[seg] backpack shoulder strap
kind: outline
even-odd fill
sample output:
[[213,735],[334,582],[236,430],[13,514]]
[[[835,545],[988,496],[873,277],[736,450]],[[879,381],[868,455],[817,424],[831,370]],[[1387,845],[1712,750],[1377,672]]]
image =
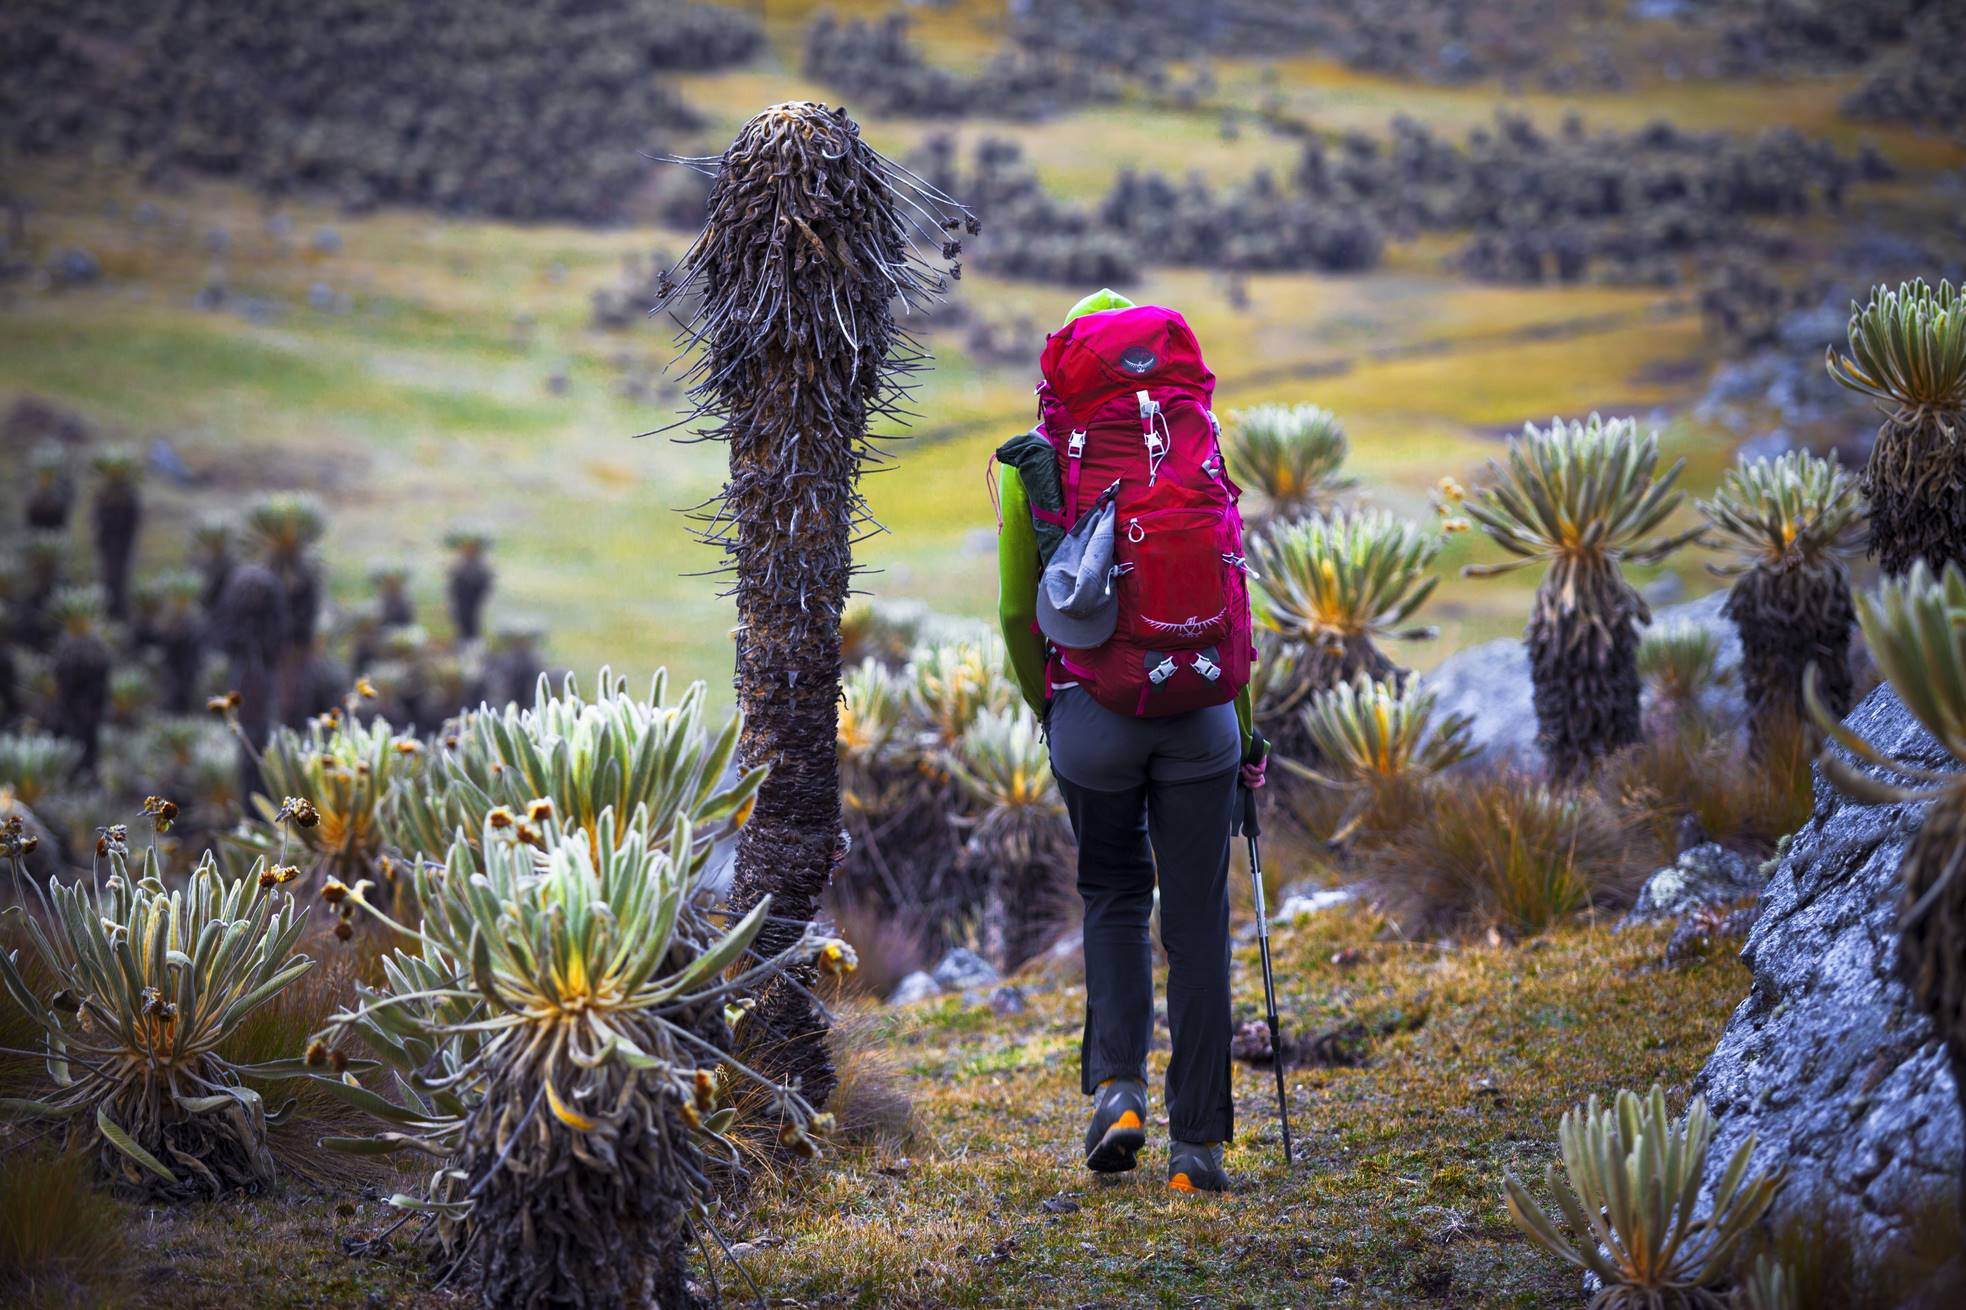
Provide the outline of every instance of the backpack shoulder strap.
[[1011,439],[997,449],[996,460],[1016,470],[1026,493],[1038,542],[1041,563],[1047,563],[1066,532],[1063,489],[1060,484],[1056,453],[1040,426]]

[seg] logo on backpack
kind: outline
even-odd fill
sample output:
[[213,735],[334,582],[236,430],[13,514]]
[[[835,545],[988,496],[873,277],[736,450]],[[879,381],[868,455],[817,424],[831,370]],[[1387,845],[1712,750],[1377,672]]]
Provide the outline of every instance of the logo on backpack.
[[1052,641],[1051,685],[1078,684],[1108,709],[1138,717],[1158,717],[1231,701],[1246,684],[1254,657],[1238,488],[1227,475],[1210,409],[1214,379],[1186,322],[1173,310],[1144,306],[1081,316],[1047,339],[1038,391],[1042,433],[1057,456],[1064,528],[1070,536],[1086,516],[1097,515],[1100,535],[1110,531],[1111,565],[1096,560],[1110,590],[1111,628],[1072,620],[1078,592],[1097,593],[1098,580],[1074,577],[1053,606],[1039,605],[1040,627]]

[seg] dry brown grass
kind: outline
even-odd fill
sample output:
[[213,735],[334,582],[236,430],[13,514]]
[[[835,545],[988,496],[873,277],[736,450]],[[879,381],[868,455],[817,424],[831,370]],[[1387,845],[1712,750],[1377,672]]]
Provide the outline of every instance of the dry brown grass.
[[131,1298],[133,1275],[126,1237],[130,1222],[122,1206],[93,1185],[91,1152],[9,1148],[0,1167],[0,1304],[10,1307],[120,1306]]
[[839,935],[853,947],[858,957],[858,967],[844,979],[846,995],[885,998],[908,973],[933,966],[923,924],[899,917],[868,900],[859,900],[835,894],[829,897],[829,910]]
[[1599,791],[1610,805],[1626,816],[1664,859],[1677,853],[1680,828],[1690,816],[1708,839],[1755,853],[1770,853],[1780,838],[1802,826],[1813,806],[1811,768],[1817,745],[1812,734],[1798,726],[1774,742],[1760,759],[1749,758],[1738,736],[1696,717],[1623,751],[1605,763],[1597,780]]
[[1629,904],[1642,880],[1656,866],[1623,817],[1590,792],[1560,793],[1512,772],[1494,771],[1381,790],[1375,800],[1370,839],[1359,846],[1352,863],[1385,908],[1407,933],[1495,931],[1510,939],[1534,936],[1567,916],[1592,908],[1614,908]]

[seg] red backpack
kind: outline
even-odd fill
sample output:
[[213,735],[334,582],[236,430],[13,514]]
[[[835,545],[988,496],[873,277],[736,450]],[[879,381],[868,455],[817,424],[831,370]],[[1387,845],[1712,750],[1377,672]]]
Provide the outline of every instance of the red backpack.
[[[1067,531],[1116,484],[1114,537],[1118,618],[1112,638],[1092,650],[1053,650],[1047,672],[1053,689],[1076,683],[1115,713],[1152,718],[1228,702],[1247,684],[1254,658],[1238,487],[1228,475],[1211,406],[1214,379],[1183,316],[1167,308],[1141,306],[1083,314],[1047,338],[1037,392],[1042,434],[1055,451],[1063,502],[1057,525]],[[1034,503],[1033,513],[1049,522],[1055,517]]]

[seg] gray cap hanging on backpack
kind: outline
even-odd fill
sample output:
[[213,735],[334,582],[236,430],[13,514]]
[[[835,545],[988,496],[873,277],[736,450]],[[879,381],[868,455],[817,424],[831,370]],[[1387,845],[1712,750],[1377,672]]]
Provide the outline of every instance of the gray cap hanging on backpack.
[[1093,508],[1081,516],[1056,549],[1039,580],[1036,611],[1039,628],[1057,647],[1084,651],[1101,645],[1112,636],[1118,618],[1118,599],[1114,587],[1114,487],[1103,494]]

